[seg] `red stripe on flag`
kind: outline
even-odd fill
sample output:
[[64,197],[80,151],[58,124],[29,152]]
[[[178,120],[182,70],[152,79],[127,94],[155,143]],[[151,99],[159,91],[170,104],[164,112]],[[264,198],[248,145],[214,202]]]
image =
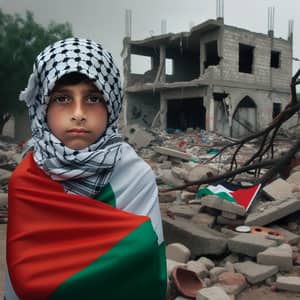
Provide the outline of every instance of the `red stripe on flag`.
[[257,185],[247,188],[241,188],[235,191],[231,192],[230,193],[239,205],[243,206],[246,210],[248,209],[255,198],[256,195],[259,190],[261,185]]

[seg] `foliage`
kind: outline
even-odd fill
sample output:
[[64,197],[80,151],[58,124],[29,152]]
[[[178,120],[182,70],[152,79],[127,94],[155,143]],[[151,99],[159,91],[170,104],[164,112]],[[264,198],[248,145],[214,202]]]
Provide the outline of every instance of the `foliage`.
[[38,53],[48,45],[58,40],[72,36],[72,31],[70,23],[58,24],[52,21],[46,28],[36,22],[32,13],[28,11],[24,17],[17,14],[13,15],[7,14],[0,10],[0,99],[0,135],[4,126],[11,116],[24,110],[26,106],[18,100],[19,93],[26,87],[28,78],[32,70],[33,63]]

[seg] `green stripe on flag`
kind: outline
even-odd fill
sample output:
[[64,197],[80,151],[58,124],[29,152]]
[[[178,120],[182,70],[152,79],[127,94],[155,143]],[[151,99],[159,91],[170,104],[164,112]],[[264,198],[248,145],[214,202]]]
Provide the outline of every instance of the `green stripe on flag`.
[[98,200],[105,203],[110,205],[114,207],[116,207],[116,200],[115,195],[110,184],[108,184],[104,186],[104,187],[101,191],[96,197],[96,200]]
[[215,193],[210,190],[206,188],[205,188],[197,191],[197,198],[200,198],[207,195],[214,195],[223,199],[227,200],[227,201],[235,203],[236,202],[234,198],[229,194],[225,192],[221,192]]
[[[84,269],[72,276],[60,285],[55,292],[51,295],[50,300],[83,300],[96,300],[94,299],[105,300],[129,299],[132,300],[165,300],[165,270],[165,261],[160,261],[164,247],[159,247],[157,243],[157,238],[152,226],[150,219],[144,223],[116,244],[113,248]],[[160,282],[163,277],[164,282]]]

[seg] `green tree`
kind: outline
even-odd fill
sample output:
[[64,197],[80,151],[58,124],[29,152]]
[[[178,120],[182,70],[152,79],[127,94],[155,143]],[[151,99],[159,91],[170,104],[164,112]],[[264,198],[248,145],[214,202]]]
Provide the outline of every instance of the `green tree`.
[[9,120],[11,116],[22,112],[25,108],[24,103],[18,101],[19,94],[26,86],[28,78],[32,71],[33,62],[38,53],[48,45],[58,40],[72,36],[72,29],[69,23],[60,24],[52,22],[46,27],[42,26],[35,21],[32,13],[28,11],[24,17],[17,14],[13,15],[7,14],[0,10],[0,134],[2,133],[5,123]]

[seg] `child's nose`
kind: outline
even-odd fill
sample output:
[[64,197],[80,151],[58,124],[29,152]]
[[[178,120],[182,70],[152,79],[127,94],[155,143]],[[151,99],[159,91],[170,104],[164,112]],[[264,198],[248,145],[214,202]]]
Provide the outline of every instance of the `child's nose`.
[[83,103],[80,99],[76,99],[73,101],[72,118],[73,120],[77,120],[81,121],[86,119],[86,116]]

